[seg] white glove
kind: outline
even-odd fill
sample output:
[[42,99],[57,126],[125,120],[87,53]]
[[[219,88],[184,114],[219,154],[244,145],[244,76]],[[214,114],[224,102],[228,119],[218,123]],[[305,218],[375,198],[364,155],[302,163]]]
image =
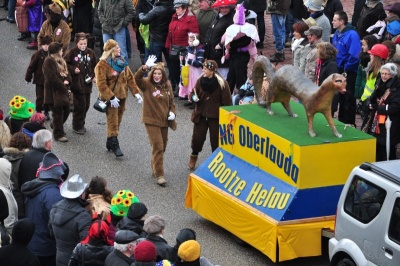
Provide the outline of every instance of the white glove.
[[174,120],[175,118],[175,114],[174,113],[170,111],[168,116],[168,120]]
[[141,104],[143,100],[141,95],[138,93],[133,95],[136,97],[138,104]]
[[114,96],[111,100],[110,98],[110,103],[112,108],[117,108],[121,105],[119,105],[119,100],[118,98]]
[[193,94],[191,98],[192,98],[192,101],[197,102],[199,101],[199,99],[197,95],[195,94]]
[[155,63],[157,59],[158,58],[154,55],[149,55],[149,56],[145,64],[145,65],[149,67],[149,68],[157,64]]

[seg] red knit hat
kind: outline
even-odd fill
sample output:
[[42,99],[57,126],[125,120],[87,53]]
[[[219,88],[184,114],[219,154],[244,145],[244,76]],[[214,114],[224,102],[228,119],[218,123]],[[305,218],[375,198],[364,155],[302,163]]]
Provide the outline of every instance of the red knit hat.
[[227,6],[234,6],[232,7],[236,6],[236,0],[216,0],[214,4],[213,3],[212,8],[217,8]]
[[137,244],[134,250],[134,257],[135,261],[144,262],[150,262],[155,261],[157,254],[156,248],[154,244],[152,242],[145,240],[146,241],[141,241],[141,242]]

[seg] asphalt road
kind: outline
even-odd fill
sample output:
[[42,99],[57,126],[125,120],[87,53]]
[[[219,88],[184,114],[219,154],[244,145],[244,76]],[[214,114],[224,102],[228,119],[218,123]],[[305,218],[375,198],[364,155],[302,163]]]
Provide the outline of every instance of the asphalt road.
[[[165,237],[172,246],[175,242],[175,236],[181,228],[189,227],[195,230],[202,249],[202,254],[210,259],[213,263],[226,266],[253,265],[275,265],[270,259],[252,247],[242,247],[235,242],[231,234],[222,228],[204,219],[191,210],[184,207],[184,200],[189,172],[187,165],[190,153],[190,143],[192,131],[192,124],[190,120],[191,111],[183,106],[183,102],[176,98],[178,130],[169,132],[169,140],[167,150],[165,154],[165,173],[168,183],[165,188],[159,187],[151,176],[150,157],[150,147],[144,127],[140,121],[141,115],[141,106],[131,94],[128,99],[127,108],[122,123],[119,139],[124,156],[120,159],[116,159],[114,155],[105,148],[106,136],[105,115],[90,108],[86,122],[86,127],[89,131],[84,135],[75,135],[72,130],[71,116],[64,126],[69,142],[65,143],[55,143],[53,151],[63,160],[69,164],[71,174],[79,173],[87,182],[95,175],[104,176],[108,181],[108,186],[114,193],[121,189],[130,189],[137,195],[140,200],[148,206],[150,216],[156,214],[163,216],[167,222]],[[35,102],[35,94],[34,85],[24,82],[24,76],[33,51],[26,50],[27,41],[17,41],[18,32],[15,24],[2,21],[0,25],[0,106],[5,113],[9,111],[8,102],[15,95],[21,95],[27,97],[30,101]],[[308,265],[313,266],[330,265],[326,254],[320,257],[300,259],[284,262],[278,265]],[[208,141],[199,157],[199,164],[212,152]],[[135,54],[129,64],[134,72],[139,66],[139,59],[136,50]],[[98,88],[94,88],[91,101],[95,100]],[[6,11],[0,9],[0,17],[6,17]]]

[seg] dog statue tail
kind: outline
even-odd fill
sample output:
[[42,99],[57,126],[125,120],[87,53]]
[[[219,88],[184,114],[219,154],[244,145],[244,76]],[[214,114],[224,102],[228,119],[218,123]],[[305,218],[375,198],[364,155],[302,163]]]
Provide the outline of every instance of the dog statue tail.
[[256,98],[259,106],[261,106],[265,108],[267,104],[267,102],[262,99],[261,93],[264,75],[265,72],[267,78],[270,83],[275,75],[275,72],[273,67],[269,59],[263,55],[259,55],[256,60],[253,66],[253,71],[252,76],[253,80],[253,84]]

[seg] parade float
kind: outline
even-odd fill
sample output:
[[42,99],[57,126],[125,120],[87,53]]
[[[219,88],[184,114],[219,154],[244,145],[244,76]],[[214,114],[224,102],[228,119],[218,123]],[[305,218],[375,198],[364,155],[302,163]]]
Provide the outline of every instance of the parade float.
[[291,101],[291,108],[299,117],[290,117],[285,109],[279,104],[273,104],[275,116],[267,115],[265,109],[255,104],[224,107],[220,108],[220,145],[189,177],[185,203],[187,208],[191,208],[202,217],[217,224],[260,251],[275,262],[304,257],[321,255],[321,234],[324,229],[333,229],[337,203],[343,186],[348,175],[355,166],[365,162],[375,162],[375,138],[334,119],[335,126],[343,137],[334,136],[323,114],[316,114],[314,118],[314,129],[317,133],[317,137],[310,137],[307,127],[307,118],[302,104]]

